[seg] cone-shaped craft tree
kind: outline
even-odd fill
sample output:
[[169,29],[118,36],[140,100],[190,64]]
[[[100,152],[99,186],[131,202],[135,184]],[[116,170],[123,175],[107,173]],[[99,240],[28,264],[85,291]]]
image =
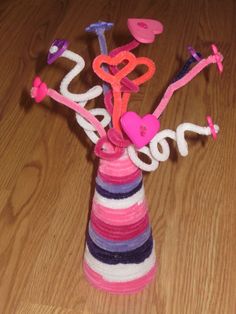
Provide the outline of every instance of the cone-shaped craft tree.
[[[103,81],[103,86],[94,86],[84,93],[80,94],[71,93],[68,88],[70,83],[83,69],[85,65],[84,59],[79,55],[67,49],[68,45],[67,40],[55,40],[50,48],[48,56],[48,64],[52,63],[59,57],[67,58],[75,62],[75,66],[63,79],[60,86],[60,93],[50,88],[37,77],[34,80],[31,94],[36,102],[41,102],[46,95],[76,112],[76,119],[91,141],[95,144],[94,153],[100,159],[88,230],[83,264],[86,277],[93,286],[111,293],[134,293],[142,289],[154,278],[156,271],[155,249],[148,212],[148,203],[146,199],[143,183],[143,171],[153,171],[157,169],[159,164],[169,158],[170,148],[166,139],[170,138],[175,141],[180,154],[185,157],[188,153],[188,147],[185,137],[185,132],[189,131],[204,135],[212,135],[215,140],[219,130],[218,126],[213,124],[211,117],[207,117],[208,126],[200,126],[189,123],[183,123],[174,131],[168,129],[160,131],[159,117],[163,112],[174,92],[185,85],[209,64],[216,63],[221,73],[223,69],[222,63],[223,57],[212,44],[212,55],[206,58],[189,46],[190,57],[168,87],[162,99],[153,113],[140,117],[137,113],[127,111],[128,104],[131,94],[139,91],[139,86],[151,78],[155,71],[155,64],[147,57],[136,57],[131,51],[142,43],[148,44],[154,41],[156,35],[162,33],[163,25],[158,21],[146,19],[128,19],[128,27],[134,38],[130,43],[115,49],[108,54],[105,40],[104,31],[113,27],[112,23],[101,22],[89,25],[86,30],[97,34],[101,50],[101,54],[94,59],[92,66],[94,71]],[[88,101],[102,94],[104,98],[104,108],[97,108],[88,110],[84,107]],[[132,81],[127,77],[138,65],[145,65],[146,71]],[[138,151],[148,156],[150,162],[146,163],[139,158]],[[96,117],[101,115],[103,118],[100,122]]]

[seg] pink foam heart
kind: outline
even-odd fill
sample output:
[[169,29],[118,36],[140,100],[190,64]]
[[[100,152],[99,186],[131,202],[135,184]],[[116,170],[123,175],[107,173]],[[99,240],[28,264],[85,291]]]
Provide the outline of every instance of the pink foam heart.
[[150,114],[148,114],[142,117],[140,117],[137,113],[133,112],[127,112],[121,117],[120,122],[123,130],[132,142],[138,149],[143,147],[144,146],[149,143],[159,130],[160,128],[160,123],[154,115]]
[[131,33],[135,39],[141,43],[152,43],[155,39],[155,35],[161,34],[163,31],[163,26],[159,21],[151,19],[139,19],[129,18],[128,21],[128,27]]

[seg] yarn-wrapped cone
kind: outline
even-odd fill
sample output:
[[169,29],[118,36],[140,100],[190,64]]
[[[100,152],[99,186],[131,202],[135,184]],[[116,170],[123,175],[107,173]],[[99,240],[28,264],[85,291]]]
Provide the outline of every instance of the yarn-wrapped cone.
[[138,292],[147,286],[154,278],[156,271],[156,259],[151,227],[149,221],[148,208],[144,190],[142,173],[131,161],[126,151],[119,159],[112,161],[102,160],[101,158],[96,179],[96,188],[93,200],[91,213],[86,241],[86,247],[84,257],[84,273],[89,282],[95,287],[113,294],[129,294]]

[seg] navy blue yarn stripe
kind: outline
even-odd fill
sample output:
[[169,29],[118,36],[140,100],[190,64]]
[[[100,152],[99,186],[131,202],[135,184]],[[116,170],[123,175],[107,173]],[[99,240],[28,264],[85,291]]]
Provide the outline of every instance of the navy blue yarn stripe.
[[[192,55],[186,62],[180,71],[175,77],[171,83],[173,83],[177,81],[186,75],[189,70],[190,67],[192,63],[198,62],[197,61]],[[200,58],[202,57],[200,53],[198,51],[197,54]]]
[[141,181],[133,190],[127,193],[112,193],[102,188],[101,186],[96,183],[96,191],[102,196],[106,198],[113,199],[124,199],[128,197],[130,197],[140,190],[142,186],[143,182]]
[[114,265],[118,264],[119,263],[125,264],[136,263],[136,264],[141,263],[147,258],[150,256],[153,248],[153,242],[152,233],[146,242],[142,245],[134,250],[129,251],[125,252],[112,252],[102,249],[93,242],[88,233],[87,235],[87,244],[90,252],[93,257],[102,262],[107,264]]

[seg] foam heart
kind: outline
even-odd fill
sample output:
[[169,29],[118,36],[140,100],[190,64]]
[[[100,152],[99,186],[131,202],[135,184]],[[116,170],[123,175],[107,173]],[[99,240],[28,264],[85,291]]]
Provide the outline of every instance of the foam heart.
[[163,32],[163,26],[159,21],[151,19],[137,19],[131,18],[129,19],[128,20],[128,27],[131,33],[136,40],[142,43],[152,43],[155,39],[155,35],[160,34]]
[[160,123],[154,115],[150,114],[148,114],[142,117],[140,117],[137,113],[133,112],[125,112],[127,113],[123,114],[120,120],[121,125],[123,130],[132,142],[138,149],[143,147],[144,146],[149,143],[159,130],[160,128]]

